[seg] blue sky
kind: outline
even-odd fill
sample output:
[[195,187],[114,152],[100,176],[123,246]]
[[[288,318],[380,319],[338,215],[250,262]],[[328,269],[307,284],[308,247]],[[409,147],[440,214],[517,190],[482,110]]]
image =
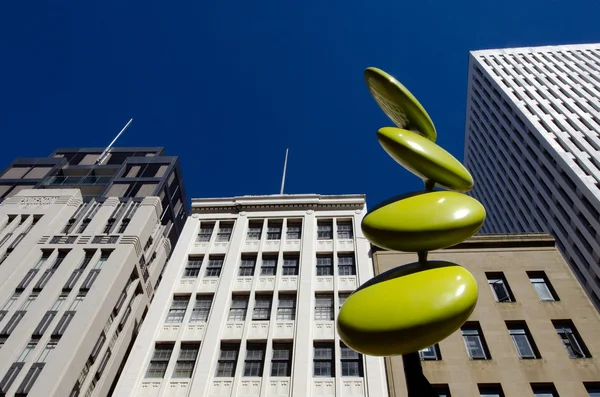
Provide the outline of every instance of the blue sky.
[[306,0],[298,2],[268,0],[258,1],[77,1],[51,0],[44,2],[5,1],[0,10],[1,75],[0,106],[0,168],[16,157],[46,156],[57,146],[105,146],[132,116],[135,121],[118,142],[118,146],[164,145],[169,155],[179,155],[189,198],[278,193],[286,147],[290,147],[286,193],[366,193],[369,207],[392,195],[422,188],[422,183],[387,156],[374,137],[378,128],[392,124],[374,102],[363,81],[363,69],[372,65],[386,70],[406,85],[427,109],[438,130],[438,143],[460,159],[463,155],[468,51],[476,49],[595,42],[600,42],[600,4],[597,0],[459,1],[370,1]]

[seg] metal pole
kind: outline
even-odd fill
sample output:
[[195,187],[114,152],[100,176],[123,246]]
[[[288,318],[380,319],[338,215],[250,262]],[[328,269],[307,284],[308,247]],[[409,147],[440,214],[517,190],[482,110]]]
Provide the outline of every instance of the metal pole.
[[286,174],[286,170],[288,157],[288,148],[286,148],[286,153],[285,157],[283,173],[281,187],[280,191],[280,195],[283,195],[284,191],[284,187]]
[[120,136],[128,127],[133,120],[133,118],[131,118],[128,122],[123,128],[111,142],[107,147],[101,154],[96,162],[96,164],[101,164],[108,152],[112,146]]

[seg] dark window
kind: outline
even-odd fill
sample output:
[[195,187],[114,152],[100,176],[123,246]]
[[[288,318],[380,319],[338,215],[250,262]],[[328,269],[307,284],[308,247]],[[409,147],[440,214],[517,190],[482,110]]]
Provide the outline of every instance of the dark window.
[[99,274],[101,270],[102,269],[92,269],[82,284],[80,288],[80,290],[84,291],[88,291],[92,286]]
[[38,270],[39,269],[30,269],[27,273],[23,279],[18,285],[16,288],[16,292],[24,291],[37,274]]
[[279,343],[273,342],[273,355],[271,365],[271,376],[280,377],[287,377],[291,376],[292,350],[292,343]]
[[0,395],[5,396],[22,369],[25,364],[21,362],[17,362],[12,364],[4,377],[0,382]]
[[319,240],[329,240],[333,238],[333,224],[331,220],[319,220],[317,223],[317,236]]
[[273,220],[269,220],[268,222],[267,235],[267,240],[281,240],[282,223],[281,221]]
[[117,315],[120,310],[121,310],[122,306],[126,300],[127,296],[127,293],[125,289],[120,295],[114,308],[113,309],[113,314]]
[[442,359],[439,347],[439,346],[436,342],[436,344],[430,346],[426,348],[419,351],[419,353],[421,360],[428,361],[437,361]]
[[233,295],[232,298],[231,306],[228,317],[228,321],[245,321],[248,306],[248,302],[249,298],[247,295]]
[[591,358],[591,355],[588,350],[571,320],[551,320],[563,345],[567,351],[570,358]]
[[219,256],[210,256],[206,270],[205,277],[219,277],[220,275],[224,259],[223,257]]
[[352,239],[353,237],[353,232],[352,221],[337,221],[337,233],[338,239]]
[[355,275],[356,273],[355,263],[354,258],[354,254],[338,254],[338,272],[340,276],[344,276]]
[[277,257],[275,256],[267,256],[263,255],[262,259],[261,268],[261,275],[274,275],[276,274],[277,264]]
[[439,397],[451,397],[449,386],[446,384],[432,384],[432,389],[436,392]]
[[283,259],[283,275],[298,275],[298,271],[299,257],[298,255],[288,254],[284,254]]
[[314,350],[313,367],[314,365],[313,376],[316,377],[333,377],[335,372],[334,369],[334,348],[333,343],[329,342],[314,342]]
[[255,298],[255,307],[254,305],[252,320],[264,321],[268,321],[270,319],[272,300],[272,295],[256,295]]
[[103,330],[100,335],[89,357],[89,361],[93,364],[97,358],[100,352],[100,351],[106,340],[106,335]]
[[216,377],[234,377],[239,351],[239,344],[222,344],[216,371]]
[[18,389],[15,395],[17,397],[26,396],[29,392],[33,386],[39,375],[44,367],[45,363],[34,363],[26,375]]
[[76,312],[72,311],[68,311],[63,314],[63,315],[53,332],[51,337],[58,337],[63,335],[74,316]]
[[238,276],[253,276],[256,263],[256,257],[254,256],[242,256]]
[[540,357],[537,347],[525,322],[519,321],[507,321],[506,325],[517,352],[517,353],[521,359],[539,359]]
[[0,337],[6,337],[10,336],[10,335],[17,326],[26,313],[25,311],[16,311],[5,326],[0,334]]
[[195,365],[200,345],[196,343],[182,343],[181,348],[179,354],[173,374],[172,378],[191,378]]
[[233,223],[220,222],[219,228],[216,239],[217,242],[227,242],[230,240],[232,232],[233,227]]
[[515,300],[513,296],[509,286],[504,275],[500,272],[496,272],[492,273],[486,272],[486,276],[494,297],[497,302],[514,302]]
[[190,300],[190,295],[186,295],[182,296],[174,296],[174,297],[165,322],[170,323],[182,323]]
[[191,323],[198,322],[207,322],[209,315],[213,299],[213,295],[197,295],[195,303],[192,314],[190,320]]
[[560,397],[554,385],[550,383],[532,383],[531,386],[534,396],[535,397]]
[[151,359],[145,378],[163,378],[169,362],[173,350],[174,344],[156,344],[152,359]]
[[344,344],[340,342],[341,368],[341,375],[344,377],[363,377],[363,365],[362,354],[359,353],[351,349]]
[[327,255],[321,254],[317,256],[317,276],[329,276],[333,275],[333,258],[331,254]]
[[186,265],[184,273],[184,277],[186,277],[197,278],[199,274],[203,259],[203,257],[189,257]]
[[199,233],[198,234],[197,242],[206,242],[210,241],[211,238],[214,230],[214,223],[208,223],[202,222]]
[[47,311],[38,325],[35,329],[32,335],[32,337],[37,338],[41,338],[41,337],[47,329],[55,317],[57,313],[57,311]]
[[260,240],[262,232],[262,227],[263,223],[261,220],[260,222],[254,221],[250,221],[247,233],[247,239],[250,240]]
[[322,321],[330,321],[334,319],[333,296],[332,294],[316,294],[315,305],[315,320]]
[[297,221],[288,221],[287,224],[286,239],[291,240],[297,240],[301,238],[301,231],[302,225],[301,221],[295,222]]
[[246,358],[244,364],[244,372],[243,376],[248,377],[262,377],[264,364],[264,359],[266,347],[264,344],[248,343],[246,351]]
[[547,276],[544,271],[528,271],[527,273],[532,284],[538,296],[541,301],[559,301],[559,298],[556,292]]
[[500,384],[479,384],[478,387],[480,395],[480,397],[505,397],[503,390]]
[[99,380],[105,368],[109,361],[112,354],[111,350],[112,349],[108,348],[103,357],[102,360],[99,365],[96,373],[95,376],[96,379]]
[[589,397],[600,397],[600,382],[585,382],[584,385],[588,394],[589,394]]
[[287,321],[291,321],[295,320],[296,304],[296,294],[279,294],[279,299],[277,313],[277,320]]
[[461,327],[461,331],[468,355],[471,360],[486,360],[491,359],[484,336],[478,322],[467,322]]

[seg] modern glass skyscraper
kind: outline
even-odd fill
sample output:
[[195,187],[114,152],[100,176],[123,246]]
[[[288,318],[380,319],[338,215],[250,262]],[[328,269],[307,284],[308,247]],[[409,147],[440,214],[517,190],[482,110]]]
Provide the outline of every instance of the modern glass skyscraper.
[[555,236],[559,248],[596,306],[600,308],[600,44],[558,46],[475,51],[470,53],[465,146],[465,163],[478,182],[471,194],[483,203],[488,211],[488,217],[481,231],[485,233],[547,232]]

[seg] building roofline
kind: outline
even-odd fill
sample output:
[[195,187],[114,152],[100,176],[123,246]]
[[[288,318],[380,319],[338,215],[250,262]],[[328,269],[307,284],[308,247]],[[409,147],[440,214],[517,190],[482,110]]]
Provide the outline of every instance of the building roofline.
[[507,54],[537,53],[544,52],[550,52],[560,50],[575,50],[596,49],[600,49],[600,43],[589,43],[585,44],[576,44],[560,45],[540,46],[518,47],[491,49],[486,49],[469,51],[470,54],[475,57],[488,55]]

